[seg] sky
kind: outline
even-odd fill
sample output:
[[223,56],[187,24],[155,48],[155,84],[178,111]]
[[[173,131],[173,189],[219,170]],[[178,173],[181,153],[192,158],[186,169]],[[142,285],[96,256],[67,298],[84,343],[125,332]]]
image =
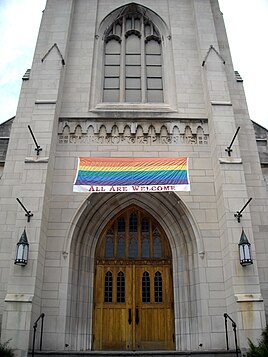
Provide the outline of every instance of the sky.
[[[234,69],[238,71],[242,77],[249,110],[250,118],[268,129],[268,109],[266,105],[268,99],[268,0],[219,0],[220,6],[223,13],[233,61]],[[32,59],[41,19],[42,11],[45,7],[46,0],[0,0],[0,115],[0,124],[15,115],[21,86],[21,79],[27,69],[31,67]]]

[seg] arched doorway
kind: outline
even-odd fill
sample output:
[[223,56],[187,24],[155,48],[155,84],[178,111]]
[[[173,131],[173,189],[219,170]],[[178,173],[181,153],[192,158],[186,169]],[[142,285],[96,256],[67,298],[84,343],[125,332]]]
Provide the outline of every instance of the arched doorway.
[[159,224],[149,213],[135,205],[131,205],[112,218],[103,231],[96,247],[95,260],[93,329],[93,349],[98,350],[174,350],[174,312],[172,276],[172,261],[170,245],[163,230]]
[[70,253],[63,262],[69,268],[67,289],[61,300],[64,305],[64,297],[67,296],[66,305],[66,326],[65,341],[73,351],[86,351],[96,348],[95,317],[95,307],[94,294],[97,270],[96,261],[97,254],[103,241],[106,229],[122,213],[133,205],[146,214],[155,223],[171,251],[170,258],[172,269],[173,292],[170,296],[174,302],[172,308],[174,325],[175,341],[174,348],[179,351],[190,351],[196,349],[200,342],[200,337],[203,333],[203,326],[206,326],[207,316],[204,307],[207,302],[206,290],[200,288],[204,273],[204,246],[203,239],[188,207],[176,193],[138,193],[131,193],[91,194],[82,204],[70,227],[69,237],[62,249]]

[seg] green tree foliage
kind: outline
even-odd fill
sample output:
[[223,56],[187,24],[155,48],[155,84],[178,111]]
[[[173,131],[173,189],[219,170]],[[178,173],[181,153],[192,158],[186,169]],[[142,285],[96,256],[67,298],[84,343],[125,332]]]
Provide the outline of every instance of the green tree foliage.
[[250,340],[249,339],[249,344],[250,350],[247,355],[247,357],[267,357],[268,355],[268,324],[264,330],[263,329],[262,335],[262,339],[260,340],[258,345],[254,345],[254,343]]
[[8,345],[10,341],[10,340],[3,343],[0,342],[0,356],[3,357],[12,357],[16,356],[14,354],[13,348],[12,350]]

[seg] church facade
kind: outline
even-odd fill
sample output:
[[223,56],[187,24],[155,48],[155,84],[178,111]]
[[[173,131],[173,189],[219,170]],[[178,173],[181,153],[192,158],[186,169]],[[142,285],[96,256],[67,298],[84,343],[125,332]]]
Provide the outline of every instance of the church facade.
[[[11,339],[11,343],[23,357],[31,347],[33,323],[44,313],[43,350],[64,351],[149,351],[153,350],[210,351],[226,349],[224,313],[237,323],[238,344],[241,349],[247,349],[249,338],[256,342],[265,326],[268,304],[268,249],[266,238],[268,227],[268,211],[267,188],[260,163],[253,125],[249,117],[241,77],[234,71],[221,11],[217,0],[147,0],[132,2],[120,0],[47,0],[38,37],[31,70],[24,75],[17,112],[13,123],[4,167],[0,183],[1,250],[0,301],[1,341]],[[154,165],[173,161],[186,157],[188,182],[186,189],[179,189],[168,181],[156,181],[160,176]],[[118,177],[120,171],[143,171],[137,163],[154,168],[151,185],[139,184],[130,190],[127,184],[104,184],[104,177]],[[80,164],[85,157],[92,164],[98,180],[77,191],[74,187],[78,166],[85,173],[88,164]],[[29,254],[23,266],[14,263],[20,236],[28,240]],[[247,252],[242,265],[239,244],[246,241]],[[112,162],[111,167],[102,168],[105,162]],[[132,169],[125,168],[125,162],[131,162]]]

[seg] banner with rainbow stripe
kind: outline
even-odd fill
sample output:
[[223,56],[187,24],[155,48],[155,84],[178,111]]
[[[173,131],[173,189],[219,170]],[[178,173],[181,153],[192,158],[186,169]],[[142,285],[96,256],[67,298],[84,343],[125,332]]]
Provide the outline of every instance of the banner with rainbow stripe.
[[184,157],[170,158],[124,158],[90,157],[80,157],[78,160],[78,166],[73,188],[73,192],[143,192],[178,191],[190,191],[190,186],[188,174],[188,158]]

